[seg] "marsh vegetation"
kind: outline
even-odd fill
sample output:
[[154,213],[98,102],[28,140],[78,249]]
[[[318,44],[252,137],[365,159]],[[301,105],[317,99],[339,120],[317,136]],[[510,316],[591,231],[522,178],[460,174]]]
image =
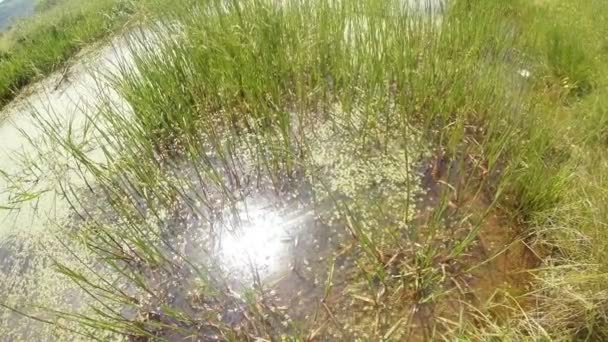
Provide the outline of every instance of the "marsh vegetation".
[[[99,38],[98,23],[115,35],[102,54],[104,63],[86,55],[74,63],[76,80],[42,88],[45,95],[19,111],[31,121],[31,129],[21,129],[29,148],[15,157],[20,163],[1,172],[6,186],[2,207],[10,218],[16,212],[46,216],[41,230],[4,229],[0,250],[2,334],[10,339],[168,341],[463,340],[604,340],[607,336],[606,221],[606,93],[608,42],[608,2],[591,0],[575,5],[563,0],[527,1],[275,1],[113,1],[99,2],[85,14],[45,32],[42,40],[55,48],[57,39],[72,48]],[[45,45],[23,33],[27,39],[7,48],[9,58],[0,60],[0,93],[15,94],[23,69],[9,67],[27,53],[30,65],[53,65],[73,50],[56,47],[47,64]],[[120,32],[109,27],[128,20],[130,25]],[[108,20],[108,7],[120,19]]]

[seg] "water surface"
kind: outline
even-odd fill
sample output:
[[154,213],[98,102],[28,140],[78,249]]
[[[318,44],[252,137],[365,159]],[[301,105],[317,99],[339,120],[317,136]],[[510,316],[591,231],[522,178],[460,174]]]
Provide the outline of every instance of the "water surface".
[[17,19],[30,16],[34,14],[36,5],[35,0],[0,0],[0,32],[7,30]]

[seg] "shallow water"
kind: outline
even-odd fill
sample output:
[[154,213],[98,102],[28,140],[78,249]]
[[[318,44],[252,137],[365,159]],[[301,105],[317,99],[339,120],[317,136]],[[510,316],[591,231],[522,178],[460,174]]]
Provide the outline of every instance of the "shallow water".
[[36,1],[34,0],[0,0],[0,33],[9,28],[13,24],[15,20],[33,15],[35,13]]
[[[115,71],[118,63],[129,65],[132,61],[123,36],[119,36],[108,45],[81,52],[69,68],[56,72],[42,81],[27,88],[15,101],[0,112],[0,174],[0,276],[4,279],[0,286],[0,297],[3,303],[12,303],[18,307],[41,302],[58,308],[67,305],[78,305],[62,277],[51,266],[50,256],[59,260],[67,260],[71,257],[60,241],[55,238],[55,229],[61,229],[69,221],[70,205],[64,198],[59,185],[84,186],[83,181],[64,152],[49,140],[41,126],[55,130],[60,137],[72,136],[75,142],[82,143],[86,140],[94,141],[87,127],[92,122],[96,122],[96,118],[92,115],[102,99],[116,99],[116,94],[108,85],[102,76]],[[50,336],[50,327],[0,309],[0,334],[12,340],[45,340],[40,336]],[[89,157],[99,162],[104,162],[97,146],[88,145]]]
[[[112,71],[117,62],[125,55],[126,51],[120,51],[125,42],[118,40],[113,45],[96,52],[84,55],[68,69],[53,74],[43,81],[28,88],[19,98],[0,113],[4,120],[0,122],[0,170],[9,177],[0,177],[0,206],[5,207],[2,212],[3,219],[0,223],[0,241],[5,237],[16,232],[43,230],[49,218],[59,217],[68,209],[65,202],[58,200],[61,196],[56,186],[70,176],[69,164],[67,159],[56,146],[51,145],[41,126],[42,121],[63,137],[70,135],[77,141],[83,141],[91,136],[85,129],[88,122],[95,119],[92,114],[95,107],[103,96],[112,96],[112,91],[102,79],[101,73]],[[91,156],[96,150],[91,146]],[[28,198],[23,202],[19,201]]]
[[[4,245],[0,243],[3,273],[19,276],[22,271],[30,268],[29,254],[24,256],[19,239],[28,239],[47,231],[52,226],[69,220],[70,209],[56,184],[82,185],[78,175],[58,147],[47,144],[39,124],[40,119],[48,121],[62,137],[69,133],[80,141],[87,140],[87,121],[96,119],[91,115],[100,99],[115,94],[106,82],[100,82],[99,74],[115,69],[116,62],[131,64],[123,39],[118,38],[112,45],[82,57],[70,68],[53,75],[27,90],[32,95],[25,95],[1,114],[9,118],[0,125],[0,166],[9,177],[0,179],[0,205],[20,210],[5,210],[6,217],[0,223],[0,241],[8,241]],[[221,234],[209,244],[209,235],[200,225],[189,223],[196,231],[188,233],[185,255],[206,263],[209,251],[220,262],[223,273],[235,288],[248,287],[259,279],[272,289],[276,303],[290,306],[292,317],[307,316],[322,297],[330,258],[335,257],[335,266],[339,268],[348,266],[348,261],[331,253],[344,248],[344,226],[337,230],[330,225],[318,222],[318,214],[308,199],[297,196],[292,201],[285,201],[270,191],[260,191],[245,198],[233,208],[219,213],[222,223]],[[355,172],[368,167],[351,160],[348,164],[357,166],[351,170],[346,167],[340,168],[335,166],[336,155],[319,150],[322,167]],[[24,196],[41,194],[27,203],[16,203],[15,186],[20,187]],[[55,248],[62,248],[55,242],[46,241],[42,243],[26,243],[30,250],[44,248],[46,242]],[[48,270],[32,277],[34,285],[40,280],[53,277]],[[183,294],[184,286],[180,285],[168,293],[178,297]],[[338,179],[336,187],[346,186],[339,182],[344,174],[332,174],[331,178]],[[18,279],[12,284],[7,284],[3,289],[23,286]],[[33,266],[49,268],[44,260]],[[91,154],[96,156],[97,146],[91,146]],[[53,289],[54,285],[43,283],[45,288]],[[36,120],[35,113],[41,114]],[[29,288],[23,292],[28,295]]]

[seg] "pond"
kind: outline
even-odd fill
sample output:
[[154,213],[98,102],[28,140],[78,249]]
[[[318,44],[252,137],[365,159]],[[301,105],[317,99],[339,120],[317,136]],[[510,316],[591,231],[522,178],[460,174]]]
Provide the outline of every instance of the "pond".
[[35,11],[36,5],[36,0],[0,0],[0,32],[7,30],[14,22],[16,19],[25,17],[33,15]]
[[[30,88],[20,100],[8,106],[4,111],[5,122],[0,123],[0,171],[12,176],[0,180],[0,205],[12,210],[0,210],[0,276],[6,280],[0,286],[0,295],[19,309],[34,299],[56,309],[71,310],[80,302],[79,292],[66,288],[65,279],[51,268],[49,259],[74,261],[65,246],[55,238],[54,231],[73,224],[69,216],[70,210],[62,192],[55,183],[64,183],[77,167],[62,164],[62,153],[46,143],[40,118],[59,132],[72,134],[77,141],[83,140],[99,98],[107,96],[108,85],[100,81],[100,76],[132,62],[123,39],[117,36],[111,45],[76,61],[66,72],[58,72]],[[346,231],[339,231],[329,222],[337,215],[333,209],[316,211],[311,207],[310,184],[303,184],[283,202],[269,189],[250,193],[228,210],[216,210],[217,220],[218,236],[206,234],[210,229],[193,217],[205,209],[177,201],[174,207],[179,209],[177,217],[164,220],[172,228],[185,226],[174,246],[193,263],[203,268],[208,260],[216,258],[230,288],[249,287],[253,278],[267,286],[272,286],[272,296],[276,306],[291,308],[289,314],[295,318],[305,318],[323,297],[326,283],[342,291],[343,277],[350,276],[353,257],[352,242],[345,243]],[[316,134],[308,139],[319,143],[311,146],[315,156],[315,169],[327,170],[325,175],[335,188],[347,186],[335,179],[344,179],[343,174],[357,173],[360,189],[372,182],[367,172],[375,170],[371,165],[384,165],[380,180],[373,181],[398,188],[407,183],[395,161],[402,165],[401,152],[391,156],[390,161],[375,158],[368,164],[346,157],[338,158],[351,167],[334,167],[338,156],[353,156],[353,145],[340,143],[331,125],[321,125],[312,129]],[[0,323],[0,334],[15,339],[34,340],[49,333],[50,326],[43,326],[7,311],[0,311]],[[171,301],[188,303],[184,310],[189,310],[192,300],[184,295],[190,292],[190,279],[177,278],[170,282],[157,284]],[[34,13],[34,0],[0,0],[0,15],[12,12],[11,18]],[[418,4],[417,10],[427,12],[441,9],[441,1],[432,2],[407,0],[408,4]],[[156,302],[145,302],[144,309],[153,308],[145,315],[158,315]],[[391,203],[404,203],[405,191],[390,197]],[[0,31],[5,30],[13,19],[0,17]],[[11,5],[24,11],[3,12],[3,6]],[[76,188],[85,186],[71,178],[68,183]],[[394,212],[411,214],[409,205]],[[328,275],[335,265],[341,275]],[[352,304],[345,299],[336,306],[346,307]],[[241,323],[244,319],[231,317],[228,321]],[[179,184],[189,184],[184,176]],[[28,172],[32,165],[36,165],[34,172]],[[366,196],[357,191],[357,198]],[[321,219],[322,213],[330,218]],[[188,190],[199,190],[193,186]]]

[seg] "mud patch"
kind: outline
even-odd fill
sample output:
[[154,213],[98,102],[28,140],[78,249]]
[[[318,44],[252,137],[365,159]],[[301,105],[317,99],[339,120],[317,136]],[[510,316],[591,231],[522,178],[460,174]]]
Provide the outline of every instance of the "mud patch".
[[[449,277],[445,286],[447,291],[452,293],[439,302],[432,314],[442,316],[455,322],[464,314],[475,323],[477,314],[488,315],[493,319],[503,320],[514,314],[519,314],[521,309],[528,306],[529,299],[526,295],[530,290],[533,279],[531,272],[540,265],[540,259],[530,245],[530,240],[523,229],[502,214],[498,208],[494,207],[484,188],[488,185],[480,182],[489,172],[475,161],[466,156],[457,161],[447,159],[442,152],[435,157],[427,161],[423,165],[425,192],[418,197],[426,209],[421,210],[420,222],[423,226],[440,221],[438,228],[446,230],[448,238],[458,243],[446,243],[450,250],[439,259]],[[432,319],[428,314],[423,320]]]

